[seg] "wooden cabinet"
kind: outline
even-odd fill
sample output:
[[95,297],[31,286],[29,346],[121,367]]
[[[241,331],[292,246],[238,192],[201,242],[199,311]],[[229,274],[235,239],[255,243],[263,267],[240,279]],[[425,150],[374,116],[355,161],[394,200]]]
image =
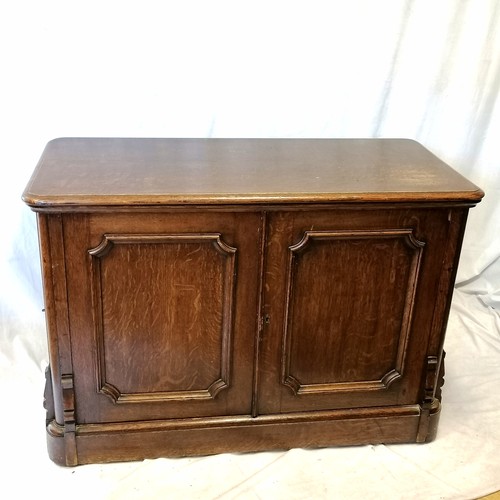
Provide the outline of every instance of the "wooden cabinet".
[[439,412],[440,369],[445,328],[468,209],[481,200],[483,193],[418,144],[401,140],[58,139],[49,143],[23,197],[38,215],[50,355],[46,394],[48,448],[52,460],[65,465],[194,454],[366,443],[425,442],[435,437]]

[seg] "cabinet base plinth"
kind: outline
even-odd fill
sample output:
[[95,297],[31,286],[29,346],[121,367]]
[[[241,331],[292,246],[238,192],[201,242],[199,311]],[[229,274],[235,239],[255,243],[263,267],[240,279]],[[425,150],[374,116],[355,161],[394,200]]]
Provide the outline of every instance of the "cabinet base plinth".
[[[428,419],[429,433],[425,441],[430,441],[435,437],[439,415],[439,407],[430,416],[418,405],[399,407],[326,411],[252,417],[248,416],[197,418],[179,420],[78,425],[76,431],[77,464],[101,463],[151,459],[163,457],[199,456],[232,452],[249,452],[352,445],[410,443],[418,442],[422,432],[421,419]],[[49,457],[59,465],[68,465],[65,451],[64,428],[53,421],[47,427]]]

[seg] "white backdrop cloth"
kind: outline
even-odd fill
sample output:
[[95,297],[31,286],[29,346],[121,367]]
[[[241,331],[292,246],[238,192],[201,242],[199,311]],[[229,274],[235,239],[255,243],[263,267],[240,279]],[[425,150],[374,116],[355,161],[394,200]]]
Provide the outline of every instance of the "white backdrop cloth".
[[[489,0],[285,1],[105,1],[20,0],[0,3],[0,231],[0,497],[19,497],[36,489],[38,498],[293,498],[412,498],[469,499],[500,489],[500,98],[500,0]],[[42,395],[47,357],[35,218],[19,198],[46,142],[58,136],[187,137],[405,137],[415,139],[487,191],[485,199],[470,214],[446,342],[447,368],[442,414],[437,440],[427,445],[370,446],[215,456],[61,468],[51,463],[46,454]]]

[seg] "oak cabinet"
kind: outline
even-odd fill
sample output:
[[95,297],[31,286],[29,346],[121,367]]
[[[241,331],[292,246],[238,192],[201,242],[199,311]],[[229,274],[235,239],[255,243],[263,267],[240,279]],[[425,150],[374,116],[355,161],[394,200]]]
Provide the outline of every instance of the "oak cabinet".
[[440,370],[446,322],[468,209],[480,200],[483,193],[415,142],[399,140],[60,139],[50,142],[24,194],[24,200],[37,212],[50,354],[46,394],[48,448],[52,460],[65,465],[220,452],[368,443],[425,442],[435,437],[440,407]]

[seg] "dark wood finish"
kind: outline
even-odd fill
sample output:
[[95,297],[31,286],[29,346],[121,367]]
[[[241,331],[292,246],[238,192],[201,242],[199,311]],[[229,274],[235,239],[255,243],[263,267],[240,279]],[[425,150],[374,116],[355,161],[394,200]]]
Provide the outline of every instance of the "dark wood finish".
[[436,437],[443,374],[442,349],[454,280],[468,211],[484,193],[415,142],[402,140],[59,139],[50,142],[22,198],[38,213],[38,217],[51,369],[47,372],[46,403],[49,454],[54,461],[64,465],[236,451],[370,443],[425,442]]
[[67,138],[53,140],[48,144],[33,176],[23,195],[25,202],[36,209],[47,210],[51,207],[58,211],[100,206],[127,207],[134,205],[154,206],[176,204],[184,205],[233,203],[238,204],[359,202],[418,201],[479,201],[483,195],[481,191],[416,142],[408,140],[339,139],[90,139]]

